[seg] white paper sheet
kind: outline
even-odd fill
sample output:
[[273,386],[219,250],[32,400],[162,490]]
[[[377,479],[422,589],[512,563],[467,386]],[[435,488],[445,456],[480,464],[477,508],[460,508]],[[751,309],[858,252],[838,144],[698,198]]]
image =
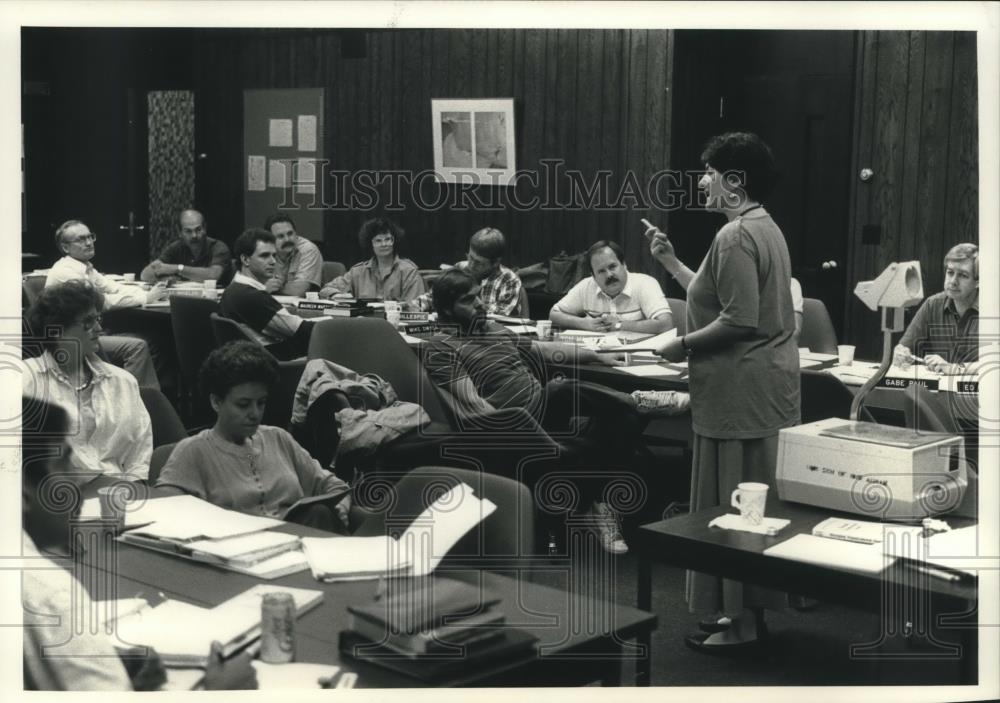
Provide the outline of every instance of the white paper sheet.
[[293,124],[291,119],[269,119],[269,147],[293,147],[293,138],[292,136]]
[[308,158],[299,158],[296,162],[295,175],[294,173],[296,183],[314,183],[316,178],[316,172],[314,159]]
[[320,688],[319,679],[333,677],[339,673],[340,667],[333,665],[289,662],[281,664],[266,663],[255,659],[252,664],[257,673],[258,689],[262,690],[273,689],[287,689]]
[[268,174],[268,187],[275,188],[285,188],[289,187],[291,180],[288,166],[282,160],[272,159],[269,161]]
[[764,555],[831,567],[875,573],[879,572],[896,561],[895,557],[883,555],[881,544],[864,544],[820,537],[808,534],[799,534],[787,540],[765,550]]
[[266,168],[267,160],[265,156],[259,155],[248,155],[248,180],[247,187],[248,191],[257,192],[266,191]]
[[644,377],[667,378],[678,378],[684,372],[655,364],[641,364],[639,365],[626,366],[616,367],[622,371],[637,376]]
[[317,115],[299,115],[297,120],[298,132],[298,151],[316,151],[317,147]]

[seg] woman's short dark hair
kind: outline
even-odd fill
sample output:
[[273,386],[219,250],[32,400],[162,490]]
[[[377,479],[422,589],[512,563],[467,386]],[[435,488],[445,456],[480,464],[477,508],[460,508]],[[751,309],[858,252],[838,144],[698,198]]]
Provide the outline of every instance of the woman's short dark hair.
[[358,241],[363,251],[369,252],[373,251],[371,241],[376,236],[383,234],[389,234],[393,236],[393,250],[395,254],[399,254],[401,242],[405,239],[405,231],[397,224],[389,218],[378,217],[370,219],[364,222],[361,227],[358,234]]
[[624,252],[621,246],[616,242],[608,240],[600,240],[589,247],[585,255],[588,266],[593,273],[592,259],[597,253],[606,248],[611,250],[615,255],[620,263],[624,263]]
[[432,298],[435,311],[440,315],[449,317],[456,301],[468,292],[477,282],[467,273],[458,269],[451,269],[445,272],[434,281],[432,291]]
[[246,340],[230,342],[212,351],[201,366],[199,373],[199,384],[203,394],[224,398],[233,387],[245,383],[254,382],[261,383],[271,389],[278,381],[279,377],[277,360],[259,344]]
[[721,174],[729,172],[737,174],[739,183],[750,199],[761,200],[769,194],[777,178],[777,173],[773,155],[770,148],[758,135],[748,132],[730,132],[711,138],[706,144],[701,155],[701,162],[709,165]]
[[242,265],[242,255],[253,256],[257,246],[257,242],[261,241],[275,245],[276,240],[273,234],[268,230],[260,228],[251,228],[246,230],[238,236],[233,245],[233,252],[239,264]]
[[[72,280],[43,289],[28,312],[28,323],[35,340],[45,349],[53,349],[62,335],[62,331],[76,323],[91,309],[100,313],[104,306],[104,295],[86,280]],[[52,336],[47,332],[53,329],[59,330],[58,336]]]

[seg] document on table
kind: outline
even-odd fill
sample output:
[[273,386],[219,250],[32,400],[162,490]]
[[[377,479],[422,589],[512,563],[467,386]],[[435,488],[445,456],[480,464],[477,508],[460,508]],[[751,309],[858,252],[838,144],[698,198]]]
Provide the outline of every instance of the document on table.
[[125,527],[140,525],[136,531],[150,536],[178,540],[199,538],[218,539],[277,527],[283,524],[281,520],[245,514],[220,508],[193,496],[181,495],[147,500],[141,503],[129,503],[126,509]]
[[998,566],[998,558],[980,555],[978,547],[978,526],[967,527],[935,534],[927,538],[904,534],[896,535],[895,528],[887,528],[887,536],[883,543],[885,553],[895,557],[903,558],[932,566],[944,567],[949,570],[974,576],[979,571],[985,569],[997,570]]
[[684,371],[657,364],[647,364],[616,367],[621,371],[640,377],[655,378],[678,378],[684,375]]
[[409,575],[420,576],[432,573],[447,553],[467,532],[497,509],[489,499],[478,499],[468,485],[460,483],[439,498],[422,512],[400,536],[398,540],[388,536],[356,537],[302,538],[303,548],[315,577],[321,580],[351,580],[389,575],[394,572],[404,572]]
[[798,534],[791,538],[765,550],[764,555],[824,566],[874,573],[878,573],[895,562],[896,557],[884,555],[881,544],[866,544],[814,536],[809,534]]
[[335,665],[291,662],[278,664],[266,663],[255,659],[251,663],[257,673],[258,689],[262,690],[271,689],[286,689],[321,688],[319,681],[322,678],[331,678],[339,674],[340,668]]

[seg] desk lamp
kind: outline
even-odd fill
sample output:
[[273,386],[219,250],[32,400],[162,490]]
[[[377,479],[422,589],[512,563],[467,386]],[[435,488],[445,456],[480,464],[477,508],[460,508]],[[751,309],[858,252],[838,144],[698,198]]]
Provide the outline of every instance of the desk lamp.
[[920,265],[918,261],[893,262],[874,280],[859,282],[853,292],[870,310],[875,311],[881,308],[881,328],[883,332],[883,351],[881,363],[877,371],[861,388],[852,401],[849,418],[853,421],[858,420],[860,409],[865,397],[883,378],[891,365],[893,349],[892,334],[904,330],[904,309],[918,304],[924,298]]

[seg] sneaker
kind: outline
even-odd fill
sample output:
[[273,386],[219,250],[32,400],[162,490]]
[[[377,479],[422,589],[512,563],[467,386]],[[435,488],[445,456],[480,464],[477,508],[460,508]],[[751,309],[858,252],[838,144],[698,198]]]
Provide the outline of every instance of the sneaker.
[[634,391],[631,395],[636,402],[638,412],[643,415],[666,416],[678,415],[687,411],[690,405],[690,395],[684,392],[672,391]]
[[602,546],[608,552],[618,555],[628,553],[628,547],[621,533],[618,517],[605,502],[595,502],[592,511],[595,523],[598,528]]

